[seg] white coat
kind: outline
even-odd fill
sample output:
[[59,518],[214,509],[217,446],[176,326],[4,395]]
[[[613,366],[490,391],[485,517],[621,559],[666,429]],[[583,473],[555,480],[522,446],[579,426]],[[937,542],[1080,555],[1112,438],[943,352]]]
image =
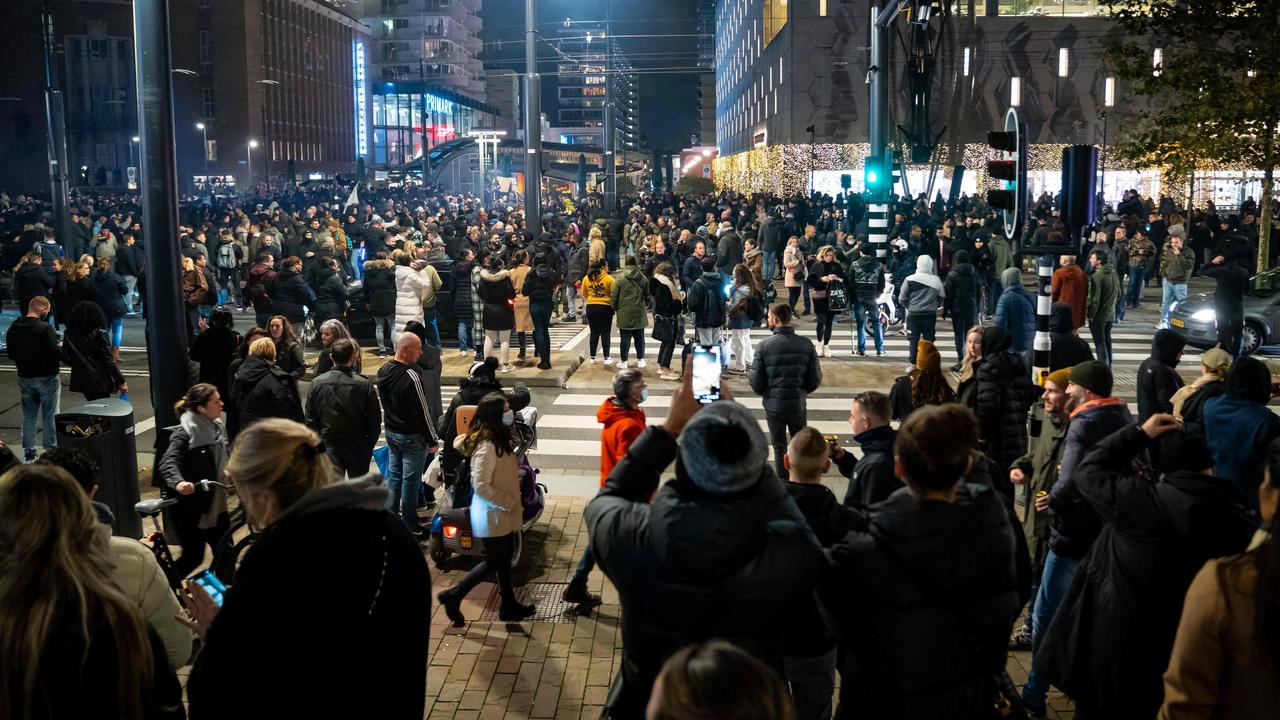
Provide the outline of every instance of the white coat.
[[397,265],[395,269],[396,302],[395,311],[394,329],[397,339],[407,322],[415,320],[423,323],[424,315],[422,301],[429,281],[422,273],[407,266]]
[[[519,482],[519,470],[515,453],[508,451],[499,457],[492,441],[485,441],[478,445],[471,457],[471,477],[474,491],[470,507],[471,530],[474,537],[499,537],[521,531],[523,518],[523,510]],[[453,443],[460,451],[465,436],[458,436]]]

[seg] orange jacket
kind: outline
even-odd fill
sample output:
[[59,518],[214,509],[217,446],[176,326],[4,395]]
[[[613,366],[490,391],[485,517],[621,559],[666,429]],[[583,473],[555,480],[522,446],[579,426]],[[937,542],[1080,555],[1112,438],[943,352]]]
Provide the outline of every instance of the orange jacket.
[[616,403],[612,397],[603,402],[597,411],[596,419],[604,426],[601,435],[601,470],[600,483],[602,487],[615,465],[620,461],[635,438],[639,436],[645,427],[646,419],[643,410],[628,408]]

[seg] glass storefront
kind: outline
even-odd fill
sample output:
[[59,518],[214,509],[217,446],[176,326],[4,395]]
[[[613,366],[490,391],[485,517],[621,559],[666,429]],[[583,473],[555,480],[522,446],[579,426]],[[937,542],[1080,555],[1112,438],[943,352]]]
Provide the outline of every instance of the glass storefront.
[[372,163],[376,165],[401,165],[421,156],[425,123],[428,148],[453,140],[482,125],[481,112],[430,93],[425,94],[425,108],[422,93],[391,93],[372,96],[372,118],[373,134]]

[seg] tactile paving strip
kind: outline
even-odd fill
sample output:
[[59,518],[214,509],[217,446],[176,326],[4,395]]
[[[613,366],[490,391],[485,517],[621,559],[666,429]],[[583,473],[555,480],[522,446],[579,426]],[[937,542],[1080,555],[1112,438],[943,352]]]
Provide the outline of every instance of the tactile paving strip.
[[[523,622],[566,623],[574,623],[579,615],[576,605],[564,601],[560,598],[568,583],[533,582],[515,588],[516,598],[523,603],[534,603],[537,609],[536,614]],[[488,598],[477,622],[500,622],[499,613],[502,598],[496,585]]]

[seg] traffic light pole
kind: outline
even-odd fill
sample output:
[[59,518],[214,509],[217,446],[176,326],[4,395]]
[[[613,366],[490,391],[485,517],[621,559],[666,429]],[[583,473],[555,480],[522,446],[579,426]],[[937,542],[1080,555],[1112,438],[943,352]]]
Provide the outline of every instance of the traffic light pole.
[[[55,41],[51,5],[51,0],[45,0],[42,10],[42,37],[45,80],[44,92],[47,127],[46,137],[52,208],[52,221],[57,242],[65,249],[71,242],[66,135],[64,97],[58,85],[58,73],[55,64]],[[25,313],[27,308],[19,308],[19,313]]]
[[542,149],[540,117],[540,80],[537,70],[537,11],[536,0],[525,0],[525,43],[526,63],[525,86],[525,186],[524,191],[526,230],[536,239],[542,230],[541,214],[541,161]]
[[[883,9],[874,5],[871,9],[871,26],[870,31],[871,65],[868,69],[870,99],[869,108],[869,122],[870,158],[882,159],[876,165],[883,170],[886,166],[883,159],[888,157],[887,136],[888,102],[888,63],[889,26],[901,8],[901,3],[896,0],[891,0]],[[884,263],[888,262],[888,216],[890,195],[892,191],[892,176],[890,172],[887,188],[867,188],[871,191],[868,206],[868,239],[875,251],[877,259]]]

